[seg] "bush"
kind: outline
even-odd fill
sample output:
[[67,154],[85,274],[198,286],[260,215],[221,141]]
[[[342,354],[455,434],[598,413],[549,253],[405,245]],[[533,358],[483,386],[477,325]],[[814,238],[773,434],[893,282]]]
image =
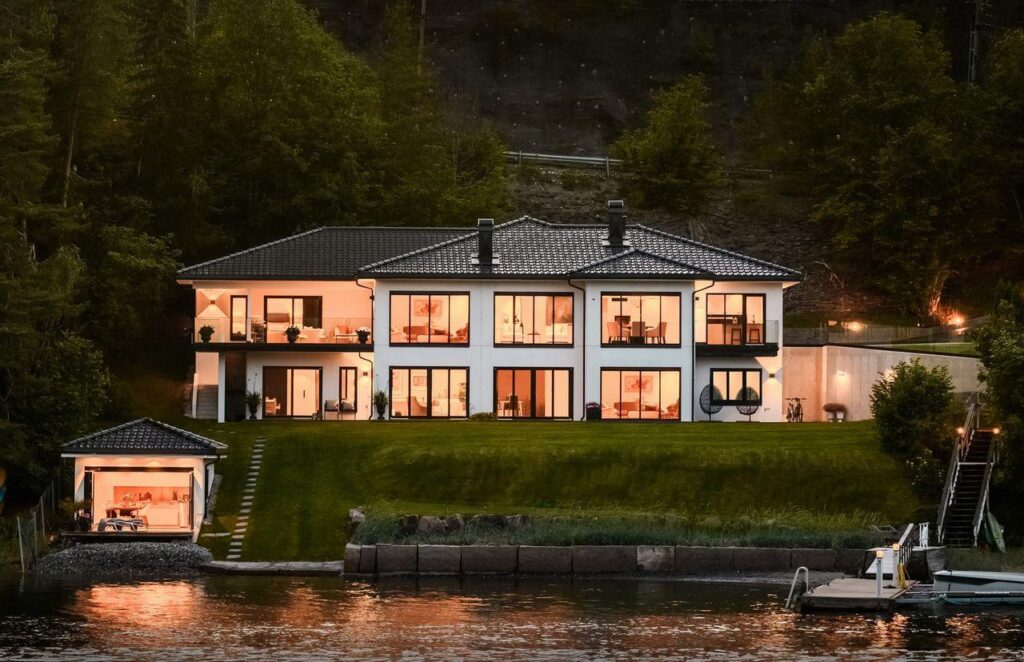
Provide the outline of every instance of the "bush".
[[497,417],[495,413],[491,412],[479,412],[473,414],[469,416],[468,420],[473,421],[496,421]]
[[871,409],[875,418],[880,443],[883,450],[906,461],[914,475],[913,482],[922,495],[933,495],[942,484],[944,463],[954,438],[958,417],[962,414],[953,394],[953,384],[947,369],[943,365],[930,369],[922,365],[918,358],[908,362],[901,362],[894,367],[891,375],[881,378],[871,387]]

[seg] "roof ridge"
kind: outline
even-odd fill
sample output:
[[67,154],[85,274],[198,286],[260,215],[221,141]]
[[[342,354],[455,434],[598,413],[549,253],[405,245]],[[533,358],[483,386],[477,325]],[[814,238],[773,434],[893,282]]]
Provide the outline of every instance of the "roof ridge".
[[183,435],[206,444],[210,445],[215,448],[227,448],[226,444],[182,428],[177,427],[163,421],[156,420],[149,417],[143,417],[141,420],[152,423],[157,426]]
[[177,270],[176,274],[183,274],[187,271],[217,263],[232,258],[262,249],[306,236],[323,230],[328,226],[321,226],[307,231],[285,237],[216,258],[202,262],[187,266]]
[[698,274],[710,274],[711,272],[674,258],[658,254],[645,249],[632,247],[628,250],[608,256],[581,266],[573,271],[574,274],[579,274],[598,266],[634,255],[642,255],[672,264],[684,267]]
[[787,271],[795,275],[801,275],[799,271],[786,266],[765,260],[696,240],[678,235],[656,228],[650,227],[639,223],[635,226],[646,231],[658,234],[687,243],[734,257]]
[[[406,253],[365,265],[359,268],[357,272],[362,272],[397,261],[418,255],[447,246],[461,242],[471,238],[474,234],[478,234],[478,229],[474,228],[474,232],[463,236],[450,239],[414,250]],[[525,215],[493,227],[495,230],[526,221],[544,222]]]
[[93,432],[69,441],[62,444],[63,447],[82,442],[96,437],[100,435],[110,433],[137,424],[146,420],[152,420],[147,417],[142,417],[122,423],[113,427],[100,430]]
[[61,447],[66,447],[88,441],[95,438],[145,423],[149,423],[166,430],[180,434],[192,440],[212,448],[221,449],[227,448],[227,445],[196,433],[159,421],[147,416],[128,421],[109,428],[96,431],[64,443]]

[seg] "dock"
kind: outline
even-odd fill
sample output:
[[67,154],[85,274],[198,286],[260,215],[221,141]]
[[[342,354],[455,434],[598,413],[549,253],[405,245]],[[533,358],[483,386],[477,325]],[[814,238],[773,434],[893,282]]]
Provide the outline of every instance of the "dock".
[[801,611],[832,611],[836,610],[888,612],[895,609],[898,599],[913,588],[916,582],[911,582],[907,589],[896,586],[890,581],[885,581],[880,595],[876,595],[876,581],[872,579],[850,578],[841,578],[813,588],[803,595],[800,602]]

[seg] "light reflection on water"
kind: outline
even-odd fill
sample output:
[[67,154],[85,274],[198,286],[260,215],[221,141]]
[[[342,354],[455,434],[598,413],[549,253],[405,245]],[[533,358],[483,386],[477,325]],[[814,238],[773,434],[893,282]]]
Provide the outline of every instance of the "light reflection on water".
[[519,657],[537,659],[576,657],[682,657],[712,659],[818,658],[847,659],[973,657],[1024,658],[1024,610],[925,610],[891,615],[795,615],[780,608],[786,587],[666,581],[598,580],[398,579],[366,584],[329,578],[243,577],[208,576],[195,579],[125,583],[0,577],[0,657],[51,657],[63,654],[118,659],[212,657],[392,657],[406,655],[439,658]]

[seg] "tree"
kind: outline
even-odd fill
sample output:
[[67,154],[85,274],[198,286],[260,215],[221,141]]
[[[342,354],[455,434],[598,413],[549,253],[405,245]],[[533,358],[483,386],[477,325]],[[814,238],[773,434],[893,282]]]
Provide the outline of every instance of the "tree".
[[655,95],[653,108],[648,112],[643,127],[624,134],[612,147],[612,154],[623,159],[628,170],[635,176],[630,183],[630,192],[641,205],[660,207],[690,213],[698,213],[706,203],[712,190],[721,182],[722,158],[710,132],[708,89],[701,76],[688,76],[674,86]]
[[925,495],[931,496],[942,487],[944,463],[949,453],[960,410],[954,399],[952,381],[945,365],[930,369],[922,365],[918,358],[908,362],[901,362],[893,367],[892,374],[881,378],[872,385],[870,400],[882,449],[907,462],[913,470],[914,485]]
[[214,0],[201,26],[200,53],[201,96],[207,100],[202,138],[206,153],[196,186],[209,191],[209,202],[227,245],[244,240],[245,245],[290,234],[303,227],[357,221],[365,212],[375,174],[367,170],[380,138],[380,101],[370,70],[322,29],[310,13],[293,0]]
[[438,97],[435,75],[423,56],[417,32],[407,3],[395,2],[388,6],[386,18],[386,44],[375,67],[381,90],[383,127],[383,198],[377,216],[405,223],[411,218],[424,225],[450,224],[486,216],[493,217],[508,207],[510,196],[509,181],[505,174],[505,146],[495,133],[480,128],[445,110]]
[[846,266],[866,270],[867,279],[894,297],[905,308],[923,317],[937,315],[948,276],[989,249],[1004,210],[1009,170],[999,151],[997,112],[988,91],[956,84],[949,74],[949,56],[936,35],[924,32],[915,22],[884,12],[869,20],[850,25],[833,41],[818,40],[809,44],[798,67],[784,80],[767,79],[767,91],[756,100],[749,121],[754,150],[771,166],[792,172],[810,191],[816,203],[814,216],[832,236],[833,250]]

